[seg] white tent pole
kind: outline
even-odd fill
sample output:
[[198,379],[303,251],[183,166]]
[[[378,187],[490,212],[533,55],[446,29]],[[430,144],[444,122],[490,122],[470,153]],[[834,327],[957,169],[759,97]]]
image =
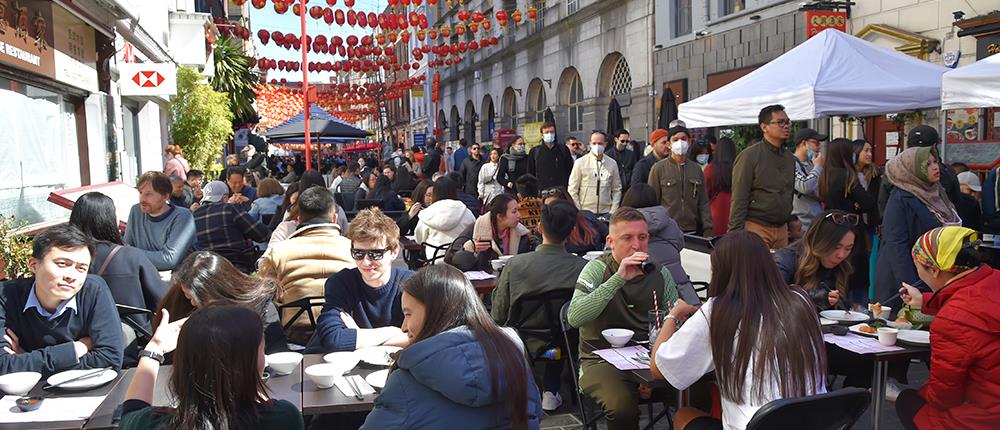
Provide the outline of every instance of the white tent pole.
[[941,154],[942,162],[946,162],[947,142],[947,138],[946,121],[947,111],[941,109],[940,122],[940,128],[941,132],[940,136],[941,140]]

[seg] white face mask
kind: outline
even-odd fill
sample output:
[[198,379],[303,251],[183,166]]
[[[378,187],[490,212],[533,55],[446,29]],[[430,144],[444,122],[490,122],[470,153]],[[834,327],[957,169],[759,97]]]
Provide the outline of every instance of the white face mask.
[[555,140],[555,135],[551,133],[547,133],[542,136],[545,143],[553,143]]
[[676,155],[681,156],[686,154],[689,148],[689,143],[685,140],[679,140],[672,143],[671,148],[673,154]]
[[605,150],[605,149],[604,145],[596,144],[590,144],[590,152],[596,156],[599,156],[603,154]]
[[708,154],[698,154],[696,157],[697,162],[702,165],[706,165],[709,161],[709,157],[710,158]]

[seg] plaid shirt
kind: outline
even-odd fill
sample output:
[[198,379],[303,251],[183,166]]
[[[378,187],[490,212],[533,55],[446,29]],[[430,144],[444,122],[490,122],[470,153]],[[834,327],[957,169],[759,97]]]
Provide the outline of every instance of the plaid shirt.
[[233,261],[233,256],[242,256],[250,252],[253,246],[253,241],[264,242],[268,240],[271,232],[267,226],[255,219],[237,205],[226,203],[205,203],[193,212],[197,233],[195,249],[213,251]]

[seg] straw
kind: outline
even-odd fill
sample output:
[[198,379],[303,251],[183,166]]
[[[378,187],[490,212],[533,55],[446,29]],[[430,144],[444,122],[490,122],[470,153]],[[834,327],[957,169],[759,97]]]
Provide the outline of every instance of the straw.
[[655,290],[653,292],[654,309],[656,310],[656,320],[657,330],[661,329],[660,324],[659,311],[657,296]]

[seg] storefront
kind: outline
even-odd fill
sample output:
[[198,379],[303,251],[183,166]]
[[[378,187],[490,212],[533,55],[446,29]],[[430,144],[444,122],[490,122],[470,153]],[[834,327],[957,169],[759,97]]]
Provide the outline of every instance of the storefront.
[[106,166],[105,97],[98,95],[97,50],[97,31],[77,16],[52,1],[20,0],[15,4],[0,1],[0,130],[0,154],[0,213],[14,216],[18,221],[33,224],[50,221],[69,216],[66,210],[45,201],[50,191],[106,181],[107,175],[101,166]]

